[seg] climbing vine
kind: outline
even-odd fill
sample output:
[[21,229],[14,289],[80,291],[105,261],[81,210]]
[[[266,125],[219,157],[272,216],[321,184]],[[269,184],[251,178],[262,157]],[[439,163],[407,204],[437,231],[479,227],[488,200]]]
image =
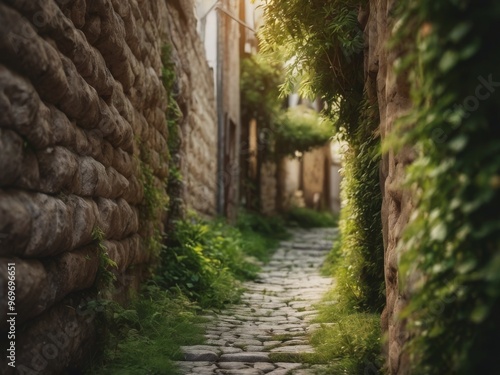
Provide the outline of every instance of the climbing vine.
[[168,217],[166,223],[166,231],[170,232],[175,230],[174,221],[183,217],[184,213],[182,195],[183,183],[182,174],[180,168],[180,157],[179,155],[181,143],[181,131],[180,124],[182,117],[182,113],[177,103],[175,93],[175,85],[176,79],[175,66],[172,60],[171,55],[172,51],[170,45],[164,45],[162,49],[162,78],[163,84],[168,96],[168,104],[166,114],[168,134],[168,160],[169,174],[167,184],[167,193],[170,199],[168,207]]
[[[414,374],[470,374],[493,373],[500,367],[497,345],[500,329],[500,218],[497,211],[500,206],[500,139],[499,116],[500,96],[497,91],[500,84],[500,52],[491,46],[496,45],[497,34],[494,30],[500,16],[500,4],[494,1],[474,2],[469,0],[438,2],[429,0],[409,1],[402,2],[399,13],[401,27],[394,44],[406,46],[406,57],[398,62],[401,69],[409,73],[415,109],[400,123],[398,136],[405,144],[414,145],[419,157],[408,171],[408,181],[414,190],[416,206],[413,219],[407,228],[403,246],[406,250],[401,267],[402,278],[414,290],[406,315],[412,335],[407,351],[411,357]],[[415,275],[421,276],[418,280],[414,280]]]

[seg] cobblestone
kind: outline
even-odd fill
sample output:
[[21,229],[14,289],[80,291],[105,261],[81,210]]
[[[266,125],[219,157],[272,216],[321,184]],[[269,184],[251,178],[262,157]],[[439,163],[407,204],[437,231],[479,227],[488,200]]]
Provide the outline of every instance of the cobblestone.
[[[205,328],[206,345],[187,346],[182,348],[185,360],[178,363],[183,375],[226,374],[224,375],[312,375],[317,365],[282,362],[284,355],[289,360],[300,359],[302,354],[314,353],[314,348],[309,344],[308,336],[318,325],[310,323],[316,314],[315,305],[332,284],[332,279],[320,275],[319,269],[332,245],[332,241],[337,233],[336,229],[294,230],[292,240],[282,241],[271,261],[262,270],[257,280],[245,283],[246,290],[239,305],[228,306],[224,311],[209,315]],[[279,360],[274,363],[272,355],[278,355]]]

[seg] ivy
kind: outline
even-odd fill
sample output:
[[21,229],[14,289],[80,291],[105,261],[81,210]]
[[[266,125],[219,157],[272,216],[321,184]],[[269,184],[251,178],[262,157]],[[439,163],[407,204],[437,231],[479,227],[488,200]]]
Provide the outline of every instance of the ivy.
[[[494,373],[500,366],[500,359],[496,350],[500,327],[500,219],[497,212],[500,202],[500,133],[498,112],[500,97],[496,91],[500,81],[500,53],[494,47],[498,35],[494,30],[500,16],[500,3],[492,1],[474,2],[469,0],[451,1],[409,0],[402,3],[398,13],[402,26],[394,43],[405,46],[406,57],[397,63],[411,81],[414,110],[400,123],[397,135],[403,145],[413,145],[419,156],[408,170],[408,184],[413,188],[416,208],[412,219],[406,230],[402,247],[406,250],[402,260],[401,277],[413,290],[409,307],[405,313],[412,335],[407,350],[411,358],[414,374],[467,374]],[[394,147],[394,140],[387,147]]]

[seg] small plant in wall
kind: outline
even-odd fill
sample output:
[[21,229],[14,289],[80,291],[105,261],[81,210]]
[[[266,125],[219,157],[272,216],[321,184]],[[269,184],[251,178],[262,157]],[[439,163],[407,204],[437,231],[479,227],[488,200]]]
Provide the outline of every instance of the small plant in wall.
[[117,267],[117,263],[111,259],[107,250],[104,244],[104,233],[100,227],[95,226],[92,233],[92,237],[97,247],[98,251],[99,263],[99,267],[96,279],[96,285],[99,291],[109,289],[116,280],[116,276],[112,269]]

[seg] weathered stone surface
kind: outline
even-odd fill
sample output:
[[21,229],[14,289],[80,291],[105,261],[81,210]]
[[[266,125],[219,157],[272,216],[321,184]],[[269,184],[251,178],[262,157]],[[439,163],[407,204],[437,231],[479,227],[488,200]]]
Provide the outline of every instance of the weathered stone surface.
[[0,186],[7,186],[13,184],[19,177],[22,171],[23,159],[23,141],[21,137],[11,130],[0,128],[0,155],[3,155],[0,159]]
[[230,375],[264,375],[264,372],[261,370],[253,368],[247,368],[247,369],[227,370],[220,370],[219,374]]
[[94,311],[79,309],[79,305],[86,302],[80,298],[67,298],[45,312],[26,326],[29,333],[16,335],[16,368],[14,372],[8,372],[11,368],[7,365],[6,356],[0,356],[0,366],[3,374],[15,374],[23,371],[27,373],[50,374],[63,373],[64,369],[79,364],[88,354],[95,342]]
[[221,355],[220,360],[222,362],[269,362],[269,358],[267,353],[259,352],[240,352],[242,353],[226,354]]
[[186,177],[183,194],[187,206],[208,215],[213,215],[216,210],[215,200],[217,184],[215,173],[205,173],[216,170],[217,160],[217,119],[215,109],[215,100],[212,80],[207,80],[206,77],[212,77],[209,67],[204,57],[204,48],[200,40],[197,36],[185,33],[184,30],[195,28],[196,20],[191,10],[193,5],[192,0],[180,2],[182,9],[172,3],[167,3],[168,15],[168,20],[167,24],[169,39],[173,45],[179,47],[174,49],[172,56],[176,66],[178,95],[177,100],[183,116],[180,126],[182,139],[180,153],[185,156],[180,163],[182,174]]
[[[403,230],[409,219],[412,209],[412,203],[409,191],[403,189],[403,182],[405,178],[404,168],[413,161],[414,156],[412,150],[404,149],[397,153],[390,152],[383,155],[380,171],[382,195],[383,199],[382,208],[382,218],[385,254],[385,277],[387,302],[382,317],[382,326],[388,337],[386,344],[386,356],[388,360],[388,369],[390,374],[406,374],[408,370],[408,359],[402,356],[402,348],[404,344],[404,323],[396,318],[396,304],[398,300],[404,304],[408,297],[406,291],[402,290],[398,284],[398,261],[400,250],[398,244]],[[398,51],[386,48],[387,43],[390,39],[394,21],[391,16],[398,2],[392,0],[380,0],[369,3],[368,16],[365,28],[365,36],[368,41],[365,56],[366,91],[371,102],[378,105],[380,116],[380,133],[383,140],[394,127],[395,120],[405,113],[411,106],[408,83],[404,76],[397,76],[393,68]]]
[[280,353],[291,353],[295,354],[300,353],[313,353],[314,351],[313,347],[309,345],[286,345],[289,343],[287,342],[283,344],[285,346],[281,346],[270,350],[271,352]]
[[190,361],[204,361],[213,362],[217,360],[218,358],[217,354],[211,351],[207,350],[193,350],[189,349],[184,351],[184,356],[185,360]]
[[235,370],[248,368],[250,367],[246,364],[241,362],[221,362],[218,364],[218,368],[223,369]]
[[264,362],[260,363],[259,362],[254,364],[254,368],[262,371],[265,373],[267,373],[275,369],[275,364],[267,363]]

